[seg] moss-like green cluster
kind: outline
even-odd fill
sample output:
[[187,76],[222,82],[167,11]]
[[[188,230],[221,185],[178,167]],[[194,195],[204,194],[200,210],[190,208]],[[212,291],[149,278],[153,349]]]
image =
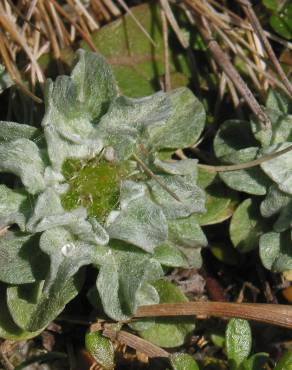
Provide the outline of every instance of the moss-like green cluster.
[[88,215],[94,217],[100,221],[104,221],[110,212],[118,206],[120,189],[120,182],[128,176],[129,172],[126,162],[110,162],[98,157],[88,161],[76,160],[69,159],[64,162],[63,169],[63,174],[69,186],[69,190],[62,196],[62,205],[67,210],[71,210],[81,206],[87,209]]

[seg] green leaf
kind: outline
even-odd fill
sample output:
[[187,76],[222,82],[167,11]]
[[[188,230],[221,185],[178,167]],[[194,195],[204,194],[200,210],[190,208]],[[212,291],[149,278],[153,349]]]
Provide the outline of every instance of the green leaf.
[[[169,348],[179,346],[183,344],[187,336],[193,331],[195,326],[193,318],[180,318],[170,318],[172,319],[161,318],[151,319],[155,324],[144,330],[139,331],[139,334],[145,339],[159,346]],[[152,284],[157,291],[160,297],[160,303],[166,303],[187,302],[188,300],[179,288],[166,280],[159,280]]]
[[215,181],[209,185],[205,188],[206,196],[206,203],[205,205],[207,210],[206,213],[198,215],[197,218],[200,225],[203,226],[210,225],[222,222],[231,217],[234,211],[237,198],[237,194],[231,190],[226,187],[222,182],[217,182]]
[[47,148],[50,161],[54,170],[60,172],[65,159],[69,159],[92,158],[102,150],[102,143],[100,139],[95,139],[91,141],[80,144],[75,144],[69,141],[64,138],[56,131],[54,127],[51,123],[52,119],[49,114],[43,120],[45,138],[47,143]]
[[262,0],[263,5],[268,9],[271,10],[275,11],[277,10],[279,5],[277,0]]
[[262,129],[260,123],[257,121],[251,121],[253,131],[255,136],[260,142],[263,148],[267,147],[271,145],[280,144],[283,142],[288,141],[286,142],[292,141],[292,131],[291,127],[292,119],[292,114],[283,113],[277,109],[285,109],[284,107],[280,108],[280,107],[275,109],[269,108],[265,109],[265,112],[269,117],[272,124],[272,129]]
[[292,38],[292,26],[290,26],[291,21],[291,17],[287,16],[284,15],[284,12],[282,12],[278,15],[272,15],[270,18],[270,24],[273,29],[281,36],[289,40]]
[[97,137],[97,133],[94,125],[107,110],[111,101],[116,97],[116,85],[111,70],[102,56],[92,53],[79,50],[79,60],[72,72],[71,77],[65,76],[59,76],[54,83],[50,82],[47,86],[46,93],[46,113],[42,123],[48,144],[48,151],[53,167],[60,170],[65,158],[76,158],[89,157],[99,152],[102,148],[101,140]]
[[292,368],[292,351],[287,351],[281,358],[274,369],[275,370],[291,370]]
[[117,85],[112,70],[104,57],[100,54],[89,52],[79,49],[77,53],[78,55],[78,60],[71,74],[72,81],[76,87],[77,93],[77,101],[80,105],[81,111],[85,116],[89,115],[91,120],[97,122],[102,115],[106,113],[111,101],[117,96]]
[[183,159],[176,161],[171,162],[166,160],[161,160],[157,158],[154,159],[154,164],[158,172],[162,172],[168,174],[177,175],[188,176],[192,177],[196,182],[198,174],[198,169],[197,165],[198,161],[197,159]]
[[97,362],[99,364],[106,370],[114,369],[114,348],[112,343],[109,339],[104,337],[100,331],[96,331],[94,332],[90,332],[85,335],[85,347],[88,352],[92,355]]
[[8,231],[0,237],[0,281],[10,284],[22,284],[31,283],[44,278],[47,268],[48,260],[44,254],[40,250],[38,245],[39,239],[38,235],[34,236],[14,231]]
[[262,203],[260,207],[261,213],[264,217],[270,217],[276,215],[274,214],[279,214],[277,219],[273,227],[275,231],[280,232],[284,231],[290,228],[292,223],[292,196],[285,193],[279,190],[278,186],[274,184],[270,188],[266,197]]
[[169,231],[169,240],[175,244],[179,246],[184,246],[190,248],[199,248],[203,246],[207,246],[208,242],[197,220],[197,215],[192,215],[186,218],[179,218],[168,221]]
[[18,140],[2,143],[0,145],[0,172],[5,172],[12,173],[20,177],[24,186],[29,193],[36,194],[45,188],[43,176],[44,170],[44,165],[38,148],[35,143],[27,139],[16,139]]
[[249,251],[257,248],[258,246],[260,236],[264,233],[267,228],[264,221],[261,217],[258,206],[256,202],[249,198],[243,201],[238,207],[234,213],[230,225],[230,237],[233,244],[236,249],[243,253],[249,252]]
[[[267,186],[270,184],[270,181],[266,175],[258,167],[254,167],[246,170],[226,171],[219,174],[220,178],[230,187],[235,190],[239,191],[243,191],[249,194],[260,195],[265,195]],[[237,151],[221,157],[225,164],[226,162],[234,164],[246,163],[253,160],[257,158],[259,147],[250,147],[249,148],[241,149]]]
[[137,139],[143,136],[144,132],[150,130],[152,126],[157,127],[164,126],[171,113],[171,101],[165,93],[159,92],[150,96],[141,98],[131,98],[120,96],[113,101],[107,113],[102,118],[97,127],[97,135],[103,140],[105,145],[113,147],[119,159],[127,159],[133,152],[137,144]]
[[[215,155],[225,163],[229,163],[236,164],[248,162],[256,158],[259,149],[258,144],[254,137],[251,125],[249,122],[235,120],[231,120],[223,123],[217,133],[213,144]],[[248,194],[263,195],[266,193],[266,187],[269,181],[259,168],[256,167],[245,170],[230,171],[224,172],[219,175],[223,182],[234,190],[247,192]]]
[[111,238],[121,240],[137,246],[148,252],[153,252],[155,247],[165,242],[167,237],[167,221],[160,207],[150,200],[148,197],[144,196],[133,200],[126,205],[119,213],[115,212],[113,215],[116,217],[112,220],[110,214],[107,230]]
[[228,120],[223,123],[220,127],[214,139],[213,146],[216,157],[219,158],[229,155],[232,155],[242,149],[258,146],[258,142],[255,139],[249,122],[237,120]]
[[228,324],[226,330],[226,344],[225,342],[226,347],[227,357],[231,367],[231,369],[237,369],[240,365],[249,355],[251,350],[252,340],[251,330],[248,321],[240,319],[231,319]]
[[170,359],[171,364],[174,370],[199,370],[199,367],[197,363],[193,358],[193,357],[187,354],[183,353],[174,353],[176,354],[171,354]]
[[[85,265],[92,263],[96,264],[101,263],[106,252],[104,248],[78,241],[73,237],[71,233],[62,228],[56,228],[45,231],[42,235],[40,241],[40,249],[50,257],[50,270],[47,276],[43,287],[38,295],[38,298],[31,302],[31,295],[35,295],[33,286],[26,290],[28,293],[24,296],[25,286],[22,291],[20,287],[8,288],[8,303],[10,310],[15,322],[20,326],[29,330],[37,330],[44,327],[61,312],[66,304],[77,295],[81,281],[80,274],[76,275],[80,268]],[[27,318],[19,317],[22,311],[27,313]]]
[[275,272],[283,272],[288,270],[292,270],[292,244],[290,230],[283,233],[270,232],[265,234],[261,236],[260,241],[260,257],[263,264],[266,268]]
[[280,91],[278,91],[274,89],[270,89],[267,96],[266,105],[267,108],[272,109],[285,114],[289,114],[292,110],[292,105],[291,98],[290,98],[285,94]]
[[163,244],[157,247],[156,247],[154,251],[153,258],[157,260],[160,264],[164,266],[175,267],[183,267],[187,268],[188,267],[188,263],[186,258],[183,253],[174,246],[172,245],[167,244]]
[[267,353],[257,353],[246,359],[245,359],[240,367],[240,370],[260,370],[264,369],[264,365],[266,364],[269,359],[269,354]]
[[162,275],[162,270],[159,263],[150,257],[150,255],[139,249],[125,243],[116,241],[110,243],[110,247],[102,265],[101,265],[97,281],[97,288],[102,302],[103,308],[106,314],[113,319],[118,320],[122,320],[127,319],[134,314],[138,304],[138,296],[139,290],[144,283],[150,281],[157,279]]
[[83,275],[81,271],[73,277],[68,279],[60,284],[53,284],[51,288],[47,293],[42,292],[43,286],[43,282],[27,285],[10,286],[7,290],[7,302],[9,310],[14,322],[20,327],[26,330],[33,331],[41,331],[64,310],[65,305],[75,297],[80,290],[83,283]]
[[81,267],[92,263],[97,265],[102,263],[107,252],[106,248],[77,240],[71,233],[64,228],[58,227],[60,228],[54,228],[46,231],[41,235],[40,242],[40,249],[50,257],[50,271],[46,279],[45,289],[47,292],[51,289],[61,290],[62,284],[76,274]]
[[2,284],[0,287],[0,338],[14,341],[21,340],[26,340],[36,336],[41,332],[30,332],[23,330],[16,325],[13,320],[9,312],[6,301],[6,289]]
[[158,176],[162,183],[178,197],[179,201],[174,198],[171,194],[154,179],[148,181],[151,193],[154,199],[161,207],[167,218],[171,219],[187,217],[193,213],[201,213],[205,211],[205,196],[203,191],[199,187],[194,184],[194,180],[188,177],[176,176],[162,175]]
[[[132,15],[128,14],[121,17],[117,20],[108,24],[97,31],[91,34],[92,39],[97,48],[110,62],[122,93],[127,96],[140,97],[153,93],[159,89],[159,77],[165,74],[164,52],[162,31],[159,11],[159,7],[154,4],[145,3],[131,8]],[[170,49],[170,61],[171,83],[172,88],[179,86],[186,85],[190,76],[190,69],[187,61],[184,55],[175,50],[174,54]],[[137,24],[142,26],[155,42],[155,46],[141,30]],[[85,42],[82,42],[82,47],[88,48]],[[177,77],[181,77],[182,81],[176,82]]]
[[16,123],[17,122],[4,121],[0,121],[0,143],[4,142],[13,141],[15,140],[24,138],[33,140],[34,139],[41,135],[41,132],[36,128],[28,125]]
[[150,142],[156,149],[173,148],[185,148],[195,144],[199,138],[204,128],[206,115],[202,103],[195,97],[191,91],[186,88],[182,88],[173,91],[167,94],[171,101],[172,111],[170,116],[167,120],[164,125],[150,126],[148,130],[150,138]]
[[276,184],[273,184],[269,189],[265,198],[262,202],[260,206],[261,213],[263,217],[270,217],[275,215],[280,212],[282,208],[286,207],[289,203],[291,199],[291,196],[281,191]]
[[[287,193],[292,195],[292,150],[287,153],[282,155],[268,161],[263,162],[260,166],[267,175],[274,181],[278,184],[280,190]],[[284,142],[283,144],[271,146],[263,152],[266,154],[268,154],[285,149],[292,145],[292,142]]]
[[4,185],[0,185],[0,230],[6,226],[14,224],[14,223],[18,225],[23,232],[25,230],[25,226],[26,218],[30,211],[31,206],[29,201],[28,196],[23,190],[17,189],[12,190]]

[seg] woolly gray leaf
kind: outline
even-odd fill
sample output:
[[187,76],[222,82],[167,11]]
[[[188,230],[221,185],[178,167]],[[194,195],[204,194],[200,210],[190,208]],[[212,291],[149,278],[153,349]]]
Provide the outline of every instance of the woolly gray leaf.
[[205,194],[199,187],[195,185],[193,179],[191,178],[174,175],[173,176],[167,175],[158,176],[161,181],[179,200],[175,199],[173,195],[171,194],[154,179],[148,181],[149,187],[154,200],[162,207],[163,211],[167,218],[172,219],[184,217],[187,217],[193,213],[201,213],[205,211]]
[[197,166],[198,160],[196,159],[185,159],[177,161],[170,162],[166,161],[163,161],[157,158],[155,158],[154,163],[155,167],[160,171],[161,171],[167,174],[178,175],[184,175],[182,176],[188,175],[192,176],[195,182],[197,180],[198,172]]
[[202,247],[207,246],[208,242],[199,224],[195,215],[188,216],[190,217],[171,220],[168,221],[169,229],[169,240],[178,245],[190,248],[198,248]]
[[122,242],[110,243],[110,248],[100,269],[97,281],[97,287],[106,314],[113,319],[118,320],[123,320],[134,314],[139,300],[139,291],[144,282],[154,280],[160,277],[163,273],[159,263],[150,257],[148,254]]
[[62,285],[53,285],[49,292],[45,295],[42,291],[43,285],[43,281],[34,284],[13,286],[7,288],[7,302],[9,310],[14,322],[21,328],[28,331],[41,331],[56,317],[62,312],[66,304],[74,298],[78,293],[83,283],[83,276],[81,272],[76,275],[62,282]]
[[164,125],[156,126],[149,126],[148,130],[147,130],[150,137],[150,142],[155,149],[172,148],[185,148],[195,144],[199,138],[203,130],[206,116],[204,108],[202,104],[193,94],[188,88],[181,88],[172,91],[167,94],[171,102],[172,112],[170,116],[167,120]]
[[8,231],[0,237],[0,281],[10,284],[23,284],[32,283],[40,279],[44,278],[48,261],[45,255],[39,250],[38,245],[39,237],[17,232]]
[[6,226],[16,223],[20,228],[23,232],[25,230],[25,226],[26,218],[29,214],[31,205],[27,194],[22,190],[17,189],[13,190],[9,188],[4,185],[0,185],[0,229]]
[[171,111],[171,105],[167,95],[161,92],[159,92],[148,97],[136,99],[121,96],[115,99],[111,105],[107,114],[102,117],[97,127],[98,136],[102,138],[106,146],[113,146],[118,158],[127,159],[133,152],[137,144],[137,140],[142,137],[147,128],[160,126],[164,124],[169,116]]
[[[292,195],[292,150],[287,153],[282,155],[268,161],[263,162],[260,166],[267,175],[274,181],[278,184],[280,190],[287,193]],[[292,146],[292,142],[284,142],[283,144],[270,146],[269,148],[264,151],[264,154],[272,153],[278,151],[285,149],[290,146]]]
[[121,240],[135,245],[143,249],[148,252],[152,252],[155,247],[165,242],[167,235],[167,221],[160,207],[158,206],[147,197],[145,196],[133,200],[124,208],[120,212],[116,218],[108,224],[107,231],[111,238]]
[[291,235],[290,231],[282,233],[270,232],[265,234],[261,236],[260,241],[260,254],[261,260],[263,264],[266,268],[275,272],[282,272],[288,270],[292,270],[292,248]]
[[0,144],[0,172],[5,172],[12,173],[20,177],[24,186],[29,193],[35,194],[43,190],[45,185],[43,177],[44,169],[44,165],[38,148],[35,143],[27,139],[17,139],[17,140]]
[[4,121],[0,121],[0,143],[3,142],[8,141],[12,141],[23,138],[30,139],[35,139],[42,134],[40,132],[37,128],[31,126],[14,122]]
[[15,324],[8,309],[6,299],[6,287],[1,285],[0,288],[0,337],[9,340],[13,341],[22,340],[26,340],[36,336],[40,333],[38,332],[29,332],[22,329]]

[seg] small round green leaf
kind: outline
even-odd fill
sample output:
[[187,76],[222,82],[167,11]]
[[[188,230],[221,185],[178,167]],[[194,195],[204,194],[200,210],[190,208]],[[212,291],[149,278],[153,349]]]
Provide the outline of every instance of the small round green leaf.
[[100,331],[96,331],[94,332],[90,332],[85,335],[85,348],[94,358],[105,370],[109,370],[114,368],[114,348],[112,343],[109,339],[104,337]]

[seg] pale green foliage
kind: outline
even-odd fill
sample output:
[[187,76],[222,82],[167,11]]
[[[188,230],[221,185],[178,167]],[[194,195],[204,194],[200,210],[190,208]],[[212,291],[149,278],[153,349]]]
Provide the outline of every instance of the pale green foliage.
[[[197,160],[161,161],[160,150],[167,149],[175,150],[196,143],[204,127],[205,113],[202,105],[188,89],[183,88],[167,93],[160,92],[148,97],[136,99],[119,96],[113,73],[103,57],[80,49],[77,61],[70,76],[61,76],[47,83],[45,102],[45,114],[41,124],[43,132],[32,127],[11,122],[0,122],[0,171],[11,173],[19,178],[23,186],[13,189],[0,184],[0,228],[17,224],[21,231],[8,232],[0,241],[1,316],[7,318],[7,325],[0,321],[0,336],[14,339],[33,336],[48,325],[80,291],[84,276],[84,266],[91,265],[98,270],[97,283],[90,296],[94,306],[101,304],[104,311],[112,320],[128,319],[141,304],[159,303],[163,288],[151,283],[164,275],[163,267],[194,266],[199,267],[201,263],[200,249],[208,243],[195,217],[205,211],[205,193],[197,185]],[[193,324],[173,322],[170,327],[176,334],[172,339],[172,347],[181,344],[187,333],[193,329]],[[157,331],[152,324],[153,341]],[[164,185],[157,182],[158,177]]]
[[189,355],[188,354],[180,353],[175,353],[177,354],[172,354],[170,358],[171,364],[174,370],[199,370],[199,367],[195,360]]
[[251,349],[252,343],[252,339],[251,330],[248,321],[240,319],[233,319],[229,321],[226,330],[226,337],[225,344],[227,356],[232,370],[236,370],[245,359],[249,356]]
[[86,334],[85,339],[85,346],[86,350],[90,353],[99,364],[106,370],[114,369],[114,348],[112,343],[109,339],[104,337],[100,331],[96,331],[94,332],[90,332]]
[[[230,228],[231,240],[236,247],[246,251],[256,247],[259,241],[261,258],[265,267],[276,272],[281,272],[292,268],[291,263],[292,256],[291,247],[292,203],[292,156],[291,151],[272,159],[262,162],[259,166],[244,170],[230,171],[219,174],[222,180],[233,189],[253,195],[267,195],[264,199],[247,200],[240,205],[233,216]],[[250,123],[242,121],[227,121],[220,126],[214,141],[214,150],[217,157],[225,164],[247,162],[265,155],[282,150],[292,145],[292,132],[291,128],[292,116],[290,99],[274,91],[270,91],[266,104],[266,112],[270,118],[272,123],[271,129],[263,129],[258,122],[252,119]],[[251,209],[247,202],[252,202],[253,212]],[[257,203],[262,200],[258,210]]]

